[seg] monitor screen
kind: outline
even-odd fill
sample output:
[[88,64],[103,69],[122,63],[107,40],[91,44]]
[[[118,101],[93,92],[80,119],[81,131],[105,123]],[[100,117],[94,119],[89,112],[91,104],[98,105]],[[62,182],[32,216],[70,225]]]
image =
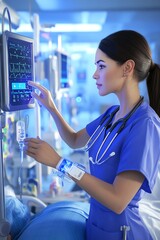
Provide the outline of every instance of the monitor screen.
[[34,71],[33,44],[33,40],[27,37],[23,36],[7,31],[2,34],[2,40],[1,47],[2,45],[1,68],[1,72],[2,70],[1,76],[2,100],[1,106],[2,110],[11,111],[23,109],[30,108],[34,107],[34,102],[31,96],[32,87],[28,85],[28,81],[34,81]]
[[64,54],[61,54],[61,88],[67,88],[69,87],[69,83],[68,68],[68,56]]
[[58,63],[58,70],[59,84],[59,88],[65,89],[63,88],[69,88],[70,86],[70,78],[69,74],[70,68],[70,57],[66,54],[59,51],[55,51],[55,56],[57,57]]

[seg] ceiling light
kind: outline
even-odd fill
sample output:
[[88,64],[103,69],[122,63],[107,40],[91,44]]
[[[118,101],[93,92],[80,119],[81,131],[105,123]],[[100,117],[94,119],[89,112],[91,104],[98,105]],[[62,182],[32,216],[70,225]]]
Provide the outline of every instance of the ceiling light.
[[[101,25],[97,24],[55,24],[55,26],[51,26],[47,27],[48,26],[43,27],[43,25],[40,29],[41,31],[46,32],[96,32],[101,31],[102,27]],[[15,32],[33,32],[33,30],[30,24],[21,24],[19,28],[15,30],[17,31]]]
[[101,25],[97,24],[55,24],[55,27],[48,28],[44,28],[44,31],[49,32],[96,32],[101,31],[102,28]]

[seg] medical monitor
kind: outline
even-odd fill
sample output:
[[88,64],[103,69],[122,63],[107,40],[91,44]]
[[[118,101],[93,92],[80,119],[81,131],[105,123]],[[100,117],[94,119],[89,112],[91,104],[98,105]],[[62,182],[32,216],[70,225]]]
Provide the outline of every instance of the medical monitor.
[[35,76],[34,75],[34,68],[33,39],[8,31],[2,33],[0,41],[0,66],[1,70],[0,79],[1,104],[1,109],[4,111],[13,111],[30,108],[34,108],[34,102],[32,96],[31,98],[32,87],[28,85],[28,81],[34,81]]
[[59,51],[55,51],[55,56],[57,57],[58,65],[58,72],[59,84],[59,88],[62,89],[69,88],[70,86],[70,78],[69,74],[70,70],[70,57],[66,54]]
[[60,78],[61,82],[60,80],[61,84],[61,88],[68,88],[69,86],[68,66],[68,56],[62,53],[61,54],[61,80]]

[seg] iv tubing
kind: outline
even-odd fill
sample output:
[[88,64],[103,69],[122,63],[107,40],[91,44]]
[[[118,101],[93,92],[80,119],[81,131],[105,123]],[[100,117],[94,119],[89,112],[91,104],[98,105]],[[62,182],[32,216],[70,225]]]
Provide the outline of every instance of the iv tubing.
[[20,191],[20,200],[22,203],[22,188],[23,184],[22,177],[23,164],[24,156],[23,152],[24,144],[25,143],[21,142],[19,143],[20,155],[20,166],[18,180]]

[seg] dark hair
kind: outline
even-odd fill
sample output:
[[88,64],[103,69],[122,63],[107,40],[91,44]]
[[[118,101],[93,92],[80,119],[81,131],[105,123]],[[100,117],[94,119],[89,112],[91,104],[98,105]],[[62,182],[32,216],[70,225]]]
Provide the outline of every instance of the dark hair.
[[127,60],[132,59],[135,63],[135,71],[134,73],[137,78],[139,82],[146,79],[149,98],[150,103],[151,107],[152,107],[160,117],[160,67],[156,64],[152,62],[151,51],[149,45],[144,37],[139,33],[135,31],[131,30],[123,30],[114,33],[101,40],[98,47],[102,51],[110,58],[114,60],[121,65],[127,61]]

